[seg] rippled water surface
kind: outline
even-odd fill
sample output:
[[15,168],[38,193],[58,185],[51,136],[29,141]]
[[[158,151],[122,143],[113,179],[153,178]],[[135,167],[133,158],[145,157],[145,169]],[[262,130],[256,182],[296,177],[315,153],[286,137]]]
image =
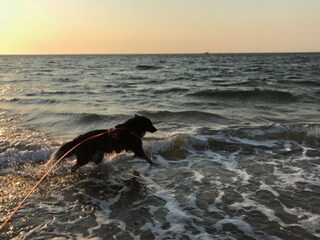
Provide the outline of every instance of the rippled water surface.
[[0,233],[0,239],[281,239],[320,239],[320,121],[320,54],[250,54],[228,55],[164,55],[34,56],[0,56],[0,223],[4,221],[26,194],[48,169],[47,161],[54,150],[62,143],[92,129],[111,128],[136,114],[144,115],[150,118],[158,129],[155,134],[148,133],[143,140],[144,149],[159,165],[151,166],[127,152],[107,155],[101,165],[89,164],[71,174],[70,168],[75,162],[68,159],[58,166],[31,196],[18,212]]

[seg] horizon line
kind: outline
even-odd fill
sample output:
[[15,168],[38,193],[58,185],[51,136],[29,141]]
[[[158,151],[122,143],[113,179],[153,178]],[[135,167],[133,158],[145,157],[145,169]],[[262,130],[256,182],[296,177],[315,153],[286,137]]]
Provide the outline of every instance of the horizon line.
[[180,52],[182,53],[20,53],[12,53],[0,54],[0,56],[74,56],[79,56],[83,55],[83,56],[106,55],[224,55],[251,54],[304,54],[315,54],[320,53],[320,51],[273,51],[267,52],[269,51],[263,52],[264,51],[250,52],[210,52],[206,51],[208,52],[201,52],[187,53]]

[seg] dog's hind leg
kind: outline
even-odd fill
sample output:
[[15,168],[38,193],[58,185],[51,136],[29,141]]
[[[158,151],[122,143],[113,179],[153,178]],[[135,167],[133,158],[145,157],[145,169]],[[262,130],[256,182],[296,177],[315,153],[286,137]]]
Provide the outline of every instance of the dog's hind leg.
[[98,164],[102,161],[104,156],[104,152],[96,152],[93,156],[91,160],[97,164]]
[[71,168],[71,171],[74,172],[79,168],[84,165],[88,163],[91,158],[92,157],[88,157],[88,154],[76,154],[77,160],[76,164]]
[[79,168],[86,164],[87,163],[80,162],[80,164],[77,160],[77,163],[71,168],[71,172],[74,172],[78,170],[78,168]]

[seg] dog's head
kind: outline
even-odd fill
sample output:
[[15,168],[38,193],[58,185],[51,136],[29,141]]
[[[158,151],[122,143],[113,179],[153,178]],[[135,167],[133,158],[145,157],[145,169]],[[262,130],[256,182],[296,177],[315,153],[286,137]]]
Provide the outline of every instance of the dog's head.
[[142,138],[145,134],[147,132],[153,133],[157,131],[157,130],[153,125],[150,119],[144,116],[141,116],[136,114],[134,117],[126,121],[125,123],[117,125],[116,128],[126,128],[133,132]]

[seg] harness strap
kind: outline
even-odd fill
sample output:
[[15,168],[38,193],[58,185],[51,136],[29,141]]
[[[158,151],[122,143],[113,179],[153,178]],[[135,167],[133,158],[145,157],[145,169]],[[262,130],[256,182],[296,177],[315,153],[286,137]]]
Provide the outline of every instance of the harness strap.
[[[114,139],[118,140],[121,139],[120,138],[119,134],[118,129],[114,128],[115,129],[111,129],[106,132],[106,134]],[[123,150],[125,150],[125,148],[124,144],[123,144],[119,141],[118,142],[118,149]],[[141,139],[141,137],[140,137],[136,134],[134,132],[130,131],[129,133],[133,135],[139,139]],[[115,144],[114,143],[114,148],[116,148]]]
[[[111,129],[107,131],[107,135],[111,137],[116,140],[119,140],[120,138],[119,134],[118,129]],[[113,148],[116,149],[120,151],[125,150],[125,146],[120,141],[116,141],[117,144],[112,144]]]
[[108,135],[115,139],[119,139],[119,137],[117,129],[111,129],[107,131],[107,135]]

